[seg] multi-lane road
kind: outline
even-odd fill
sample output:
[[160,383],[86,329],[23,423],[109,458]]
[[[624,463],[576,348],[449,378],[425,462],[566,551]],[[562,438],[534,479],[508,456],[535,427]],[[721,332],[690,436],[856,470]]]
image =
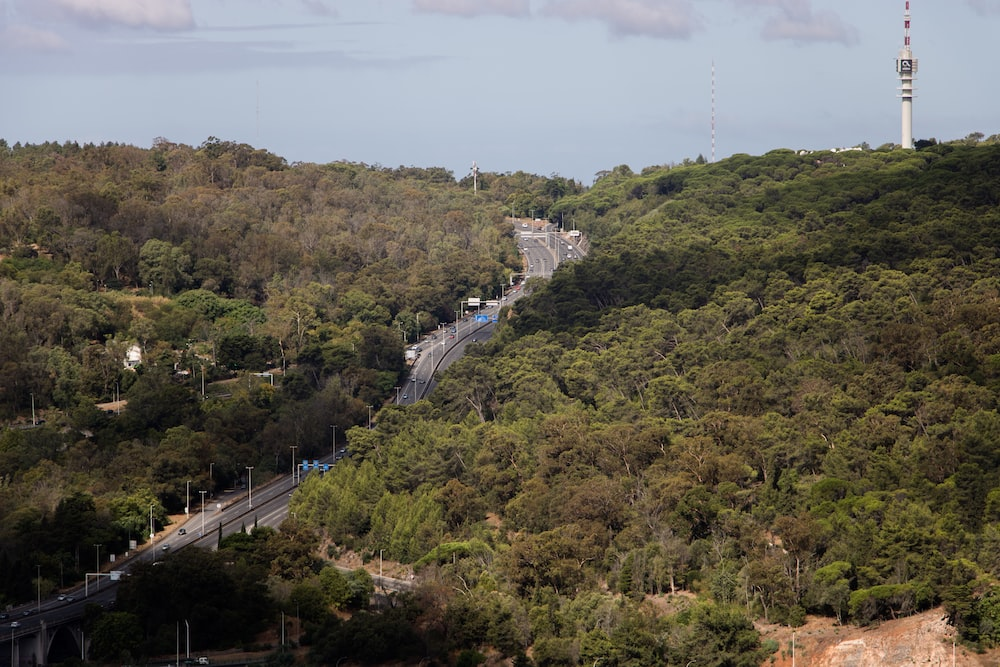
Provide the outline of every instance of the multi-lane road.
[[[221,533],[223,537],[255,525],[278,527],[288,514],[288,499],[294,489],[295,475],[278,476],[265,485],[229,492],[193,505],[191,515],[157,535],[152,542],[120,562],[115,569],[126,576],[130,565],[136,562],[155,561],[187,546],[216,547]],[[508,305],[524,294],[524,281],[517,281],[502,297],[499,305],[479,308],[427,335],[418,345],[421,349],[398,395],[399,404],[411,404],[427,396],[435,387],[435,374],[462,356],[467,345],[484,341],[492,335],[495,325],[494,319],[504,305]],[[9,628],[12,639],[19,635],[35,632],[43,620],[52,625],[80,616],[86,602],[110,603],[114,598],[117,586],[106,570],[99,577],[91,574],[85,585],[64,594],[64,599],[49,599],[9,610],[9,616],[0,622]],[[524,278],[540,277],[548,278],[561,262],[585,256],[573,236],[557,231],[555,226],[544,221],[512,219],[519,248],[524,256]],[[333,464],[333,456],[328,456],[320,462]],[[476,315],[484,315],[488,321],[477,321]]]
[[[510,304],[524,294],[524,284],[529,277],[549,278],[561,262],[577,259],[585,255],[573,236],[559,231],[555,225],[546,221],[511,218],[519,249],[523,255],[523,278],[503,293],[499,305],[471,310],[456,322],[443,324],[439,329],[426,335],[414,347],[418,355],[411,366],[408,378],[399,389],[396,402],[402,405],[412,404],[430,394],[434,387],[436,374],[462,356],[466,345],[485,341],[492,335],[495,324],[493,318],[498,316],[502,307]],[[488,322],[477,321],[476,315],[487,316]]]

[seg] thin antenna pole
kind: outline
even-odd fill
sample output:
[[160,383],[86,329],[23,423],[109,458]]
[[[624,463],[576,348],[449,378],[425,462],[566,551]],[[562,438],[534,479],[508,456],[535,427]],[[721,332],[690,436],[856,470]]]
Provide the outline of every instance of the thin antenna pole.
[[711,162],[715,163],[716,135],[715,108],[715,66],[713,58],[711,68]]

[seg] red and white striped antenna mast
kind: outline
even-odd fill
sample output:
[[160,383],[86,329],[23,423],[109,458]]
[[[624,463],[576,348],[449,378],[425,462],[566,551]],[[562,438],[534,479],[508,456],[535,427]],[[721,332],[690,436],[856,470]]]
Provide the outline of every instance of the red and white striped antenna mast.
[[716,134],[715,111],[715,66],[713,58],[711,68],[711,162],[715,163]]
[[913,84],[918,67],[917,59],[913,57],[910,39],[910,0],[906,0],[904,16],[904,44],[896,61],[896,69],[899,79],[899,91],[902,102],[901,137],[901,146],[905,149],[913,148],[912,116]]

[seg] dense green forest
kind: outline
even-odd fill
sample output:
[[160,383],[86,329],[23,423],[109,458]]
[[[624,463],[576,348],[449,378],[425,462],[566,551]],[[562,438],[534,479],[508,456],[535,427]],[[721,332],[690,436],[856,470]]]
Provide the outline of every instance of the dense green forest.
[[[753,620],[799,625],[808,613],[864,625],[941,604],[971,646],[1000,643],[1000,606],[995,588],[1000,553],[1000,277],[1000,147],[991,141],[927,142],[920,149],[738,155],[716,163],[610,170],[588,188],[559,177],[483,173],[479,193],[443,170],[345,164],[291,165],[265,151],[212,139],[196,149],[159,140],[148,150],[125,146],[0,146],[0,415],[14,425],[0,434],[0,600],[30,599],[38,562],[47,588],[85,568],[92,543],[119,547],[142,533],[152,503],[160,520],[183,507],[185,480],[216,488],[235,483],[244,464],[284,472],[292,445],[308,456],[329,446],[329,425],[340,428],[354,455],[323,477],[309,476],[292,499],[290,526],[232,539],[250,573],[267,571],[260,611],[306,606],[311,661],[325,665],[344,655],[361,662],[430,658],[441,664],[476,664],[488,656],[522,665],[758,665],[784,647],[762,644]],[[403,345],[447,318],[462,297],[489,294],[521,265],[506,214],[562,219],[589,234],[592,250],[507,310],[494,336],[450,368],[428,401],[380,408],[377,429],[362,428],[369,405],[383,405],[404,375]],[[366,609],[367,580],[338,573],[324,559],[350,550],[414,566],[421,585],[383,609]],[[144,618],[142,588],[164,575],[152,571],[125,590],[109,631]],[[169,630],[151,623],[128,648],[109,640],[105,654],[154,652]],[[283,370],[276,385],[229,380],[269,368]],[[133,343],[143,349],[143,363],[133,372],[121,362]],[[119,415],[94,407],[120,393],[129,403]],[[30,429],[33,404],[45,421]]]

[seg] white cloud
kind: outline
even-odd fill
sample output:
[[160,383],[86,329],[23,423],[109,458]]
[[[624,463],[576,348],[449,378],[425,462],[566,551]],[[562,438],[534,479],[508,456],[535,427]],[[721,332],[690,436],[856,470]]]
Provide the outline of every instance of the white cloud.
[[689,2],[685,0],[554,0],[543,8],[542,14],[572,21],[581,20],[596,20],[605,23],[613,34],[620,36],[641,36],[673,39],[690,37],[693,32],[702,29],[702,22]]
[[511,17],[522,17],[530,14],[530,5],[529,0],[413,0],[413,9],[419,13],[431,13],[444,14],[465,17],[472,17],[486,15],[497,15]]
[[837,13],[829,11],[814,11],[811,0],[731,0],[736,8],[744,10],[758,8],[773,8],[777,10],[777,16],[772,16],[765,21],[761,35],[766,40],[788,40],[796,42],[837,42],[845,44],[857,43],[857,30],[845,22]]
[[328,3],[323,0],[302,0],[302,4],[309,13],[319,16],[337,16],[337,11],[328,5]]
[[49,0],[53,7],[67,17],[89,25],[103,26],[114,25],[162,30],[188,29],[195,25],[190,0]]
[[0,49],[11,50],[46,51],[65,51],[69,46],[65,40],[57,34],[50,31],[37,29],[22,25],[11,25],[0,30]]
[[966,0],[970,7],[980,15],[985,15],[1000,14],[1000,0]]
[[827,12],[821,12],[804,18],[798,17],[784,16],[768,20],[765,24],[761,34],[767,40],[778,40],[785,39],[797,42],[837,42],[845,44],[852,44],[857,42],[857,33],[854,28],[846,24],[835,14]]

